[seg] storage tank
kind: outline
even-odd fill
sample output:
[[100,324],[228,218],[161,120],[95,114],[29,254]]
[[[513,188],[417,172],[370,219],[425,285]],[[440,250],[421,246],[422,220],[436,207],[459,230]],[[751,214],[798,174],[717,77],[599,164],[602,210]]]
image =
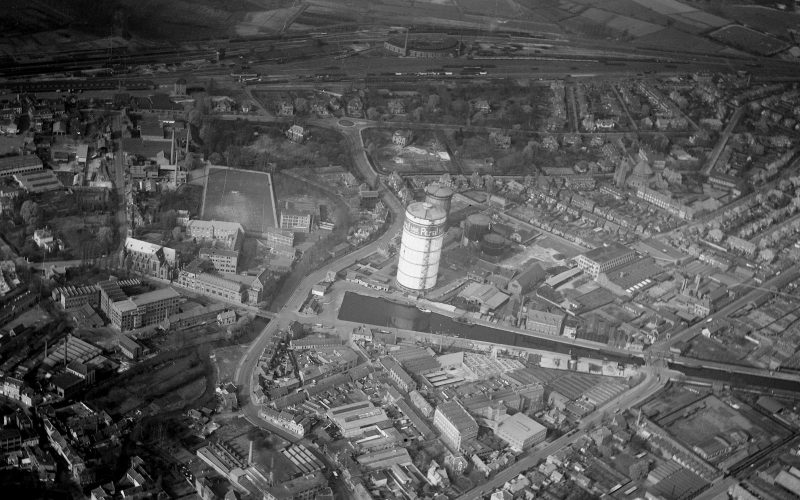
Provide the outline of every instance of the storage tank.
[[435,183],[429,184],[426,189],[426,193],[425,202],[443,208],[449,217],[451,202],[454,192],[452,188]]
[[478,242],[482,240],[483,236],[489,233],[491,226],[491,218],[484,214],[476,213],[478,214],[472,214],[467,217],[464,227],[464,237],[471,242]]
[[500,256],[504,251],[506,246],[506,242],[505,238],[495,233],[489,233],[484,236],[482,240],[481,247],[482,251],[487,255],[492,256]]
[[406,217],[403,228],[397,274],[398,284],[406,288],[414,290],[426,290],[434,287],[436,283],[441,252],[445,233],[446,213],[443,208],[426,202],[416,202],[409,205],[406,210]]

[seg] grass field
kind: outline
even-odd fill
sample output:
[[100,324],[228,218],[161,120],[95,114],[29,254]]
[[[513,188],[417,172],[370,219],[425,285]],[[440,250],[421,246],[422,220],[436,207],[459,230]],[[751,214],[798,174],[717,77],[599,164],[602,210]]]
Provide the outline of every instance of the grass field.
[[795,29],[800,23],[800,14],[772,9],[754,5],[732,5],[721,8],[724,15],[745,25],[764,32],[777,36],[787,36],[789,29]]
[[269,228],[278,225],[271,174],[266,173],[213,166],[208,168],[203,200],[202,217],[208,220],[218,220],[234,222],[240,222],[247,232],[264,233]]
[[730,25],[711,33],[711,37],[721,42],[740,49],[753,53],[766,56],[774,54],[788,47],[788,43],[743,26]]

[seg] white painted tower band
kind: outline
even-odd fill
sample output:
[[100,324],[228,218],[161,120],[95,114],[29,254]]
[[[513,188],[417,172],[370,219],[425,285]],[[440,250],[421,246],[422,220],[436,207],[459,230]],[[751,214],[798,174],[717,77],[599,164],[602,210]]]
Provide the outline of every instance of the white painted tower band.
[[414,290],[428,290],[436,285],[438,270],[445,230],[447,214],[442,207],[423,202],[416,202],[408,205],[402,236],[397,275],[398,284],[406,288]]

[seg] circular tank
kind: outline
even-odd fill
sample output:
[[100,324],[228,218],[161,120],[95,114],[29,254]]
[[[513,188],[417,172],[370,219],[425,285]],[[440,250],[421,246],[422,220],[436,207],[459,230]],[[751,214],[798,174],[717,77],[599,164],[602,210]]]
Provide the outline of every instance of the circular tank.
[[489,216],[477,213],[479,214],[472,214],[467,217],[464,228],[464,237],[473,242],[481,241],[484,235],[489,233],[491,226],[491,220]]
[[505,238],[495,233],[490,233],[483,236],[481,247],[484,253],[491,256],[498,256],[502,254],[506,246]]
[[449,215],[451,205],[451,201],[454,191],[450,187],[442,186],[437,183],[433,183],[426,187],[426,193],[425,202],[441,207],[444,209],[446,215]]
[[414,290],[426,290],[435,287],[445,230],[446,214],[443,208],[426,202],[414,202],[407,207],[401,242],[397,274],[398,284],[406,288]]

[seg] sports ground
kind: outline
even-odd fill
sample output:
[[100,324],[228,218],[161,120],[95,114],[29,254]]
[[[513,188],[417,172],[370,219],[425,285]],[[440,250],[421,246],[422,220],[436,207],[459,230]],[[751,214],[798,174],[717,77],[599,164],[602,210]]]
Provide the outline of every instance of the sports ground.
[[201,217],[207,220],[218,220],[241,223],[247,233],[264,234],[267,229],[278,225],[274,191],[271,174],[267,173],[217,166],[208,166],[206,174]]

